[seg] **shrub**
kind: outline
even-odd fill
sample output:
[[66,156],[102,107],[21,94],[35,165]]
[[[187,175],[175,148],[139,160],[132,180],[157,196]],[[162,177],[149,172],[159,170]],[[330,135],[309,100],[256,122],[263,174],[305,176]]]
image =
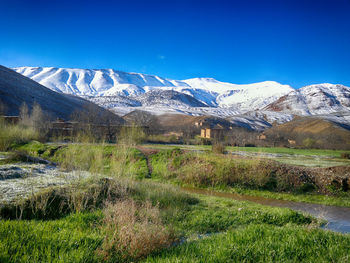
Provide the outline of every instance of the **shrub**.
[[124,145],[131,146],[137,145],[145,141],[146,137],[146,136],[142,128],[138,126],[134,125],[133,125],[129,127],[127,126],[123,126],[118,136],[118,141],[119,143]]
[[304,139],[303,141],[303,145],[307,148],[311,148],[315,146],[316,144],[316,140],[313,139],[308,137],[309,138]]
[[350,153],[343,152],[345,153],[341,153],[341,158],[348,159],[350,159]]
[[5,151],[9,149],[12,145],[25,143],[30,141],[38,139],[39,135],[37,131],[33,128],[29,127],[23,127],[19,125],[14,125],[5,123],[5,121],[0,119],[0,151]]
[[158,206],[152,206],[151,202],[148,201],[142,204],[138,204],[134,201],[129,199],[112,204],[112,203],[107,205],[104,211],[104,228],[106,232],[102,247],[99,252],[104,258],[106,260],[116,262],[129,261],[143,257],[154,251],[170,246],[175,240],[173,232],[163,225],[161,221],[160,212]]
[[215,153],[221,154],[225,153],[225,146],[221,143],[216,143],[212,145],[212,152]]

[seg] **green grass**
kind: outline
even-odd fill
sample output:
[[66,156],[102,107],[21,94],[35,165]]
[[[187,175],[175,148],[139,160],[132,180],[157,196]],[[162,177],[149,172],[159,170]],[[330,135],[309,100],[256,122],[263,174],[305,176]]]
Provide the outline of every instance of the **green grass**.
[[206,188],[216,190],[277,199],[293,201],[316,203],[329,205],[350,206],[350,193],[339,190],[330,195],[320,194],[314,190],[319,190],[328,191],[328,186],[324,185],[322,189],[317,189],[315,185],[308,184],[307,181],[299,182],[295,180],[306,173],[302,170],[295,169],[292,167],[287,167],[283,169],[275,164],[267,164],[264,160],[244,159],[233,159],[224,155],[204,154],[189,152],[183,152],[179,149],[163,150],[151,157],[151,162],[153,170],[152,176],[153,180],[172,183],[183,186]]
[[[230,153],[228,154],[241,155],[245,152],[247,156],[242,157],[247,158],[268,159],[277,161],[281,163],[305,167],[322,167],[345,166],[350,166],[350,160],[348,159],[341,158],[341,154],[349,151],[332,150],[310,149],[300,149],[264,147],[228,147],[224,148]],[[184,150],[194,151],[211,152],[213,146],[201,145],[172,145],[146,144],[145,147],[162,150],[169,150],[177,148]],[[276,154],[279,156],[269,155],[265,154]]]
[[[350,195],[346,193],[342,193],[338,192],[336,196],[332,195],[323,195],[312,193],[305,193],[298,191],[276,192],[275,190],[263,189],[269,186],[269,181],[267,177],[258,178],[253,176],[249,183],[244,185],[228,184],[227,174],[233,171],[240,171],[244,174],[253,168],[259,172],[264,169],[260,165],[264,159],[236,159],[235,164],[232,166],[229,156],[210,154],[212,153],[182,153],[179,148],[172,146],[155,145],[156,147],[172,149],[170,150],[163,150],[158,154],[150,156],[150,163],[152,167],[152,180],[187,186],[210,188],[217,190],[259,196],[284,200],[317,203],[331,205],[350,206]],[[50,159],[56,162],[61,163],[61,167],[69,169],[81,169],[108,175],[130,177],[137,179],[148,177],[148,169],[145,157],[138,149],[125,149],[120,146],[96,144],[74,144],[62,147],[57,150],[58,145],[48,145],[37,142],[32,142],[17,147],[20,150],[25,151],[32,155]],[[248,187],[248,186],[261,185],[260,189]],[[187,146],[190,148],[206,146]],[[200,181],[207,178],[210,181]],[[186,174],[191,176],[186,178]],[[296,190],[293,185],[292,190]]]
[[[148,199],[159,205],[163,222],[174,229],[178,236],[183,236],[188,240],[199,234],[224,232],[255,224],[266,224],[276,226],[285,226],[291,224],[305,226],[311,223],[317,223],[313,219],[291,210],[285,209],[265,207],[251,203],[212,197],[192,197],[168,186],[157,185],[150,183],[138,183],[132,186],[134,190],[130,192],[132,198],[139,201]],[[101,247],[104,234],[103,216],[99,209],[94,212],[86,212],[74,213],[60,219],[43,221],[37,220],[1,220],[0,227],[0,256],[1,262],[102,262],[96,250]]]
[[253,196],[262,197],[281,200],[311,203],[328,205],[339,206],[350,207],[350,193],[344,193],[346,192],[341,193],[336,196],[328,195],[324,195],[312,193],[281,193],[263,190],[255,190],[240,188],[230,187],[232,188],[220,189],[219,190],[227,192],[235,193]]
[[287,225],[279,227],[263,224],[257,225],[253,224],[248,226],[198,240],[194,240],[173,248],[165,250],[158,254],[152,255],[147,258],[144,262],[350,262],[349,252],[350,248],[350,236],[333,233],[315,229],[306,229],[303,227],[292,225]]
[[103,239],[103,235],[100,230],[99,226],[101,223],[101,213],[95,213],[88,213],[74,214],[62,219],[50,221],[40,221],[36,220],[24,221],[11,221],[1,220],[0,227],[0,262],[6,263],[9,262],[98,262],[98,258],[94,252],[100,245]]
[[61,146],[59,145],[44,144],[33,140],[32,142],[14,147],[15,150],[22,151],[34,156],[44,158],[59,163],[60,167],[67,170],[83,170],[95,173],[107,175],[129,177],[141,179],[148,175],[148,170],[146,160],[142,153],[137,149],[126,147],[107,144],[73,144]]
[[[350,241],[350,236],[314,229],[321,223],[311,217],[289,209],[268,207],[252,203],[216,197],[191,195],[183,192],[177,187],[151,182],[156,179],[165,182],[181,183],[180,176],[191,175],[190,179],[203,180],[199,177],[210,174],[208,184],[205,180],[202,186],[226,190],[234,189],[223,185],[221,179],[228,180],[226,171],[238,171],[247,172],[252,166],[260,169],[255,160],[240,160],[232,166],[231,161],[214,154],[205,155],[190,153],[183,154],[181,150],[164,151],[150,157],[153,171],[152,178],[147,180],[148,171],[146,157],[137,149],[125,149],[109,145],[79,145],[67,145],[55,150],[53,154],[48,154],[50,159],[59,162],[65,169],[82,169],[108,176],[115,182],[110,188],[99,188],[89,181],[70,191],[61,191],[61,196],[53,200],[62,200],[71,205],[66,214],[52,216],[50,220],[45,220],[45,213],[39,214],[43,220],[0,220],[0,262],[104,262],[99,252],[104,241],[106,229],[103,210],[104,199],[116,202],[128,198],[140,204],[149,201],[154,206],[159,208],[162,223],[174,232],[178,239],[187,241],[166,249],[156,250],[144,260],[148,262],[268,262],[272,261],[289,262],[301,261],[312,262],[349,262],[348,254]],[[44,155],[52,145],[41,145],[34,143],[22,146],[22,150],[35,152],[40,156]],[[267,185],[265,179],[252,177],[248,184],[256,184]],[[242,189],[252,195],[269,194],[269,191]],[[58,204],[54,202],[48,202],[48,207]],[[277,198],[285,193],[275,193]],[[127,261],[136,261],[137,259],[128,258]],[[36,204],[35,198],[29,204]],[[91,202],[95,196],[97,202]]]
[[39,134],[35,129],[28,127],[24,127],[19,125],[15,125],[7,124],[1,117],[0,119],[0,151],[6,151],[15,145],[28,142],[39,138]]
[[[350,151],[340,150],[316,149],[297,149],[293,148],[271,147],[235,147],[227,146],[225,150],[232,151],[241,151],[257,153],[261,152],[262,153],[271,153],[286,154],[295,155],[316,156],[320,156],[340,158],[341,153],[350,153]],[[146,144],[143,146],[158,149],[171,149],[176,148],[192,150],[204,150],[210,151],[212,146],[208,145],[180,145],[172,146],[174,145],[151,144]]]
[[281,157],[275,157],[270,159],[286,164],[298,166],[313,167],[320,167],[327,168],[325,167],[344,166],[350,166],[350,160],[348,159],[335,158],[323,157],[305,156],[299,155],[293,155],[295,156],[287,157],[289,156]]
[[321,156],[338,157],[340,158],[341,153],[346,152],[350,153],[350,151],[336,150],[314,149],[296,149],[292,148],[270,147],[227,147],[227,150],[237,151],[256,152],[270,153],[289,154],[297,155],[314,156]]

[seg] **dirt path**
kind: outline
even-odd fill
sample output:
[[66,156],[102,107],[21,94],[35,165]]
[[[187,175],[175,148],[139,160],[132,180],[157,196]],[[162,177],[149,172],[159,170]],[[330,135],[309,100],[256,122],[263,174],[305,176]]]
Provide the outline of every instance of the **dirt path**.
[[147,148],[140,146],[138,146],[137,149],[141,151],[141,152],[145,157],[148,169],[148,173],[147,177],[150,178],[152,174],[152,166],[150,161],[149,158],[150,155],[157,154],[159,151],[160,150]]

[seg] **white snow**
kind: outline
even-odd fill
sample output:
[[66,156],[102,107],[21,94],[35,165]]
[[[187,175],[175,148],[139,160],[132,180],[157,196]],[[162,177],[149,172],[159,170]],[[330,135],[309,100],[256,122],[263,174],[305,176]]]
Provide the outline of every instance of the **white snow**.
[[[293,115],[325,115],[337,112],[350,112],[350,88],[345,86],[326,83],[307,86],[297,90],[288,85],[284,85],[274,81],[267,81],[249,84],[235,84],[219,81],[212,78],[195,78],[183,80],[175,80],[139,73],[128,73],[111,69],[104,69],[98,70],[44,67],[17,67],[15,71],[28,77],[57,92],[68,93],[84,97],[119,114],[124,114],[135,109],[140,109],[152,112],[156,114],[165,113],[180,113],[192,115],[212,115],[220,117],[229,118],[234,122],[245,122],[259,129],[275,121],[281,122],[290,121]],[[163,95],[166,90],[172,90],[193,97],[193,101],[183,96]],[[345,123],[350,120],[339,117]],[[208,107],[198,107],[201,103]]]

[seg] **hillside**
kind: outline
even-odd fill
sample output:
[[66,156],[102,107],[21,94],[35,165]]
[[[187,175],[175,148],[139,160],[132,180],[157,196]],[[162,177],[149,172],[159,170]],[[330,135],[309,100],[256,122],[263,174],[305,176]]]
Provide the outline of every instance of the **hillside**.
[[347,129],[331,121],[315,117],[295,117],[293,120],[280,125],[276,125],[264,131],[264,132],[270,140],[279,141],[295,140],[297,146],[301,146],[334,149],[350,149],[350,130]]
[[306,115],[327,114],[335,112],[350,112],[350,88],[342,85],[336,85],[325,83],[322,84],[306,86],[298,90],[293,91],[286,95],[281,97],[276,101],[265,107],[265,110],[269,110],[281,112],[286,112],[301,115]]
[[38,103],[44,111],[48,113],[53,117],[59,117],[65,119],[69,119],[72,113],[76,111],[83,111],[88,110],[107,115],[116,122],[124,122],[121,118],[110,112],[82,98],[67,94],[57,93],[26,77],[10,69],[0,65],[0,100],[2,104],[6,108],[5,114],[10,115],[18,115],[20,106],[25,102],[31,109],[34,103]]

